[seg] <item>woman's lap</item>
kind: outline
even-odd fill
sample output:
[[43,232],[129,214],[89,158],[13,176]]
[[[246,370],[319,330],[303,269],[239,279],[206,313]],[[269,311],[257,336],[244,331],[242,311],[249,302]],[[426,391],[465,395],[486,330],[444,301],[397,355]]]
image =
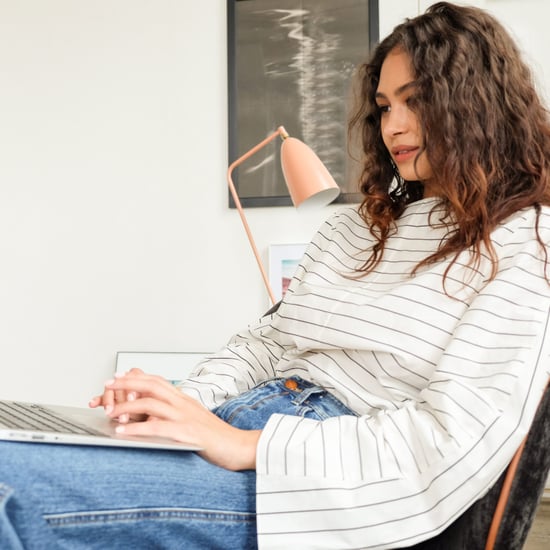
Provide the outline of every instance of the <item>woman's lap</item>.
[[[213,465],[191,452],[164,451],[4,442],[0,442],[0,547],[4,550],[67,548],[71,550],[103,548],[180,548],[192,549],[239,548],[253,549],[256,545],[255,497],[255,471],[231,472]],[[272,381],[225,403],[216,411],[220,417],[241,429],[261,429],[273,413],[300,415],[318,419],[354,413],[327,392],[296,378],[290,385],[284,380]]]
[[[191,452],[158,451],[2,442],[0,446],[0,479],[6,484],[0,484],[0,500],[4,500],[10,522],[0,525],[2,549],[18,548],[14,542],[9,542],[9,524],[14,523],[25,549],[44,548],[175,548],[185,541],[185,548],[255,548],[255,475],[253,471],[231,472],[212,465]],[[203,540],[205,522],[209,524],[208,541]]]

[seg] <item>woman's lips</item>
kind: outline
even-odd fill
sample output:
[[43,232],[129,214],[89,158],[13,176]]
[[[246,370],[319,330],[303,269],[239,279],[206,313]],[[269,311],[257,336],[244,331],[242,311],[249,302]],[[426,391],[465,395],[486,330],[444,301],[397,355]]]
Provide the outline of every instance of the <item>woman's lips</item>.
[[416,156],[419,149],[417,146],[400,146],[392,149],[392,155],[396,162],[397,163],[404,162],[410,160]]

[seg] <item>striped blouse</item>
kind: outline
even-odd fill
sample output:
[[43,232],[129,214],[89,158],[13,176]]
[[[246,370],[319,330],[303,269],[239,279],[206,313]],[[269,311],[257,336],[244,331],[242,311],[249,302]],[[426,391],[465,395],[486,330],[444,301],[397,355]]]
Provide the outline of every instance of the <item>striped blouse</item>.
[[[548,328],[550,289],[544,274],[544,252],[535,237],[535,209],[521,210],[499,226],[492,236],[499,263],[497,276],[490,281],[491,267],[487,254],[474,266],[464,252],[449,269],[450,259],[428,264],[411,275],[412,268],[437,249],[450,230],[441,221],[442,209],[438,199],[430,198],[410,204],[398,221],[376,270],[358,279],[354,270],[365,262],[374,240],[353,206],[334,214],[320,229],[308,248],[277,313],[263,318],[232,338],[226,348],[200,364],[181,388],[211,408],[269,378],[296,375],[325,387],[358,414],[319,421],[284,415],[272,415],[261,436],[257,453],[257,511],[259,547],[263,549],[297,548],[332,549],[399,548],[435,536],[492,486],[511,458],[528,429],[550,372]],[[544,242],[550,244],[550,210],[543,207],[538,229]],[[442,274],[449,268],[444,287]]]

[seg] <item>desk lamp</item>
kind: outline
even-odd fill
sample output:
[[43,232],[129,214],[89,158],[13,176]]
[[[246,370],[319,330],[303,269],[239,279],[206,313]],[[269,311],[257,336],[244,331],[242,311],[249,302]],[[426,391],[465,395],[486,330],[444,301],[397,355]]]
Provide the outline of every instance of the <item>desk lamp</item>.
[[284,178],[294,206],[300,208],[312,206],[317,207],[325,206],[334,200],[341,191],[327,169],[315,153],[300,140],[290,137],[282,125],[278,129],[261,142],[230,164],[227,174],[227,178],[230,191],[247,235],[272,304],[275,302],[274,294],[246,218],[231,175],[234,169],[253,155],[278,136],[282,137],[281,154],[281,164]]

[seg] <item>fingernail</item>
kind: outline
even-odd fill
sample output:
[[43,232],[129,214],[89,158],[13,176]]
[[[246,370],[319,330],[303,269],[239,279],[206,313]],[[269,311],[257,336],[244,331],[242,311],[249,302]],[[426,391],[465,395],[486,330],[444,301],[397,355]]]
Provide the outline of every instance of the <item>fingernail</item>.
[[129,418],[129,417],[128,413],[124,413],[120,415],[118,421],[123,424],[128,422]]
[[114,374],[115,378],[120,378],[124,377],[126,373],[124,373],[118,372]]
[[113,384],[114,384],[115,380],[114,379],[110,379],[105,382],[105,386],[109,386]]
[[106,415],[110,415],[112,412],[114,407],[111,405],[106,405],[104,410]]
[[129,392],[127,396],[128,401],[134,401],[136,400],[136,396],[135,392]]
[[125,427],[121,425],[119,425],[115,428],[115,432],[118,433],[123,433],[125,431]]

